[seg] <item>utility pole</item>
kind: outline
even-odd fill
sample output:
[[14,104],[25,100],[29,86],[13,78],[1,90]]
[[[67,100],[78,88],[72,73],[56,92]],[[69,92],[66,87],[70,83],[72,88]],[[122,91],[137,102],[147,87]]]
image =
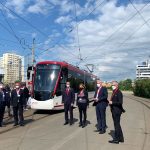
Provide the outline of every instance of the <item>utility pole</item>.
[[35,38],[33,38],[32,49],[32,65],[34,68],[35,58]]

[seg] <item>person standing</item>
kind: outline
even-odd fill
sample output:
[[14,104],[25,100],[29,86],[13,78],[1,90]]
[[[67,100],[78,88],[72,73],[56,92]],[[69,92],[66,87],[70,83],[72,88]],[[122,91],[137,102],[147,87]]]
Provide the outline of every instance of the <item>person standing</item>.
[[12,116],[10,106],[11,94],[11,90],[9,86],[10,85],[6,85],[3,91],[4,91],[5,96],[5,100],[8,112],[8,116],[11,117]]
[[3,85],[1,82],[0,87],[0,127],[4,126],[3,125],[3,120],[5,109],[6,104],[5,99],[5,95],[3,91]]
[[97,124],[97,130],[95,131],[100,133],[98,134],[104,134],[106,131],[106,108],[108,105],[108,101],[107,99],[108,95],[107,88],[102,86],[102,82],[101,80],[97,80],[97,88],[95,92],[94,99],[94,104],[96,104],[95,108],[96,107]]
[[22,87],[24,94],[25,102],[24,106],[24,110],[29,110],[27,108],[27,104],[29,96],[29,91],[27,87],[26,88],[26,83],[22,83]]
[[[79,91],[77,95],[77,105],[79,109],[79,119],[80,117],[79,127],[83,126],[81,127],[84,128],[86,124],[87,114],[87,107],[89,104],[88,93],[85,89],[85,85],[81,83],[79,86]],[[82,121],[82,115],[84,115],[84,119]]]
[[69,123],[68,112],[70,113],[70,125],[74,124],[73,123],[73,107],[75,99],[75,95],[74,91],[70,86],[70,82],[66,82],[66,89],[63,91],[62,96],[62,102],[64,103],[65,117],[65,121],[64,125],[67,125]]
[[111,98],[109,101],[109,103],[111,110],[113,120],[114,124],[115,132],[115,138],[112,140],[108,142],[110,143],[119,144],[119,142],[124,142],[124,138],[122,130],[120,123],[121,114],[126,111],[124,110],[122,105],[123,103],[123,95],[122,93],[119,89],[118,83],[117,81],[113,81],[112,83],[112,87],[113,91]]
[[[18,82],[16,83],[15,84],[15,89],[12,90],[11,95],[11,104],[13,108],[14,122],[14,126],[17,126],[19,122],[20,126],[24,126],[24,122],[23,111],[23,106],[25,103],[25,99],[23,90],[20,88],[20,83]],[[18,120],[18,116],[19,114],[19,118]]]

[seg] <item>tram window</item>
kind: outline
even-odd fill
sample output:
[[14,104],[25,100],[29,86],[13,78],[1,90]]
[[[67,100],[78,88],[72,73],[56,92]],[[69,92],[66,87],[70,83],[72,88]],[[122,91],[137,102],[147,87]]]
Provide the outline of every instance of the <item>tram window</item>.
[[68,74],[68,69],[66,68],[62,68],[60,82],[60,87],[62,92],[65,88],[66,83]]
[[30,77],[30,73],[31,72],[27,71],[27,78],[29,81]]

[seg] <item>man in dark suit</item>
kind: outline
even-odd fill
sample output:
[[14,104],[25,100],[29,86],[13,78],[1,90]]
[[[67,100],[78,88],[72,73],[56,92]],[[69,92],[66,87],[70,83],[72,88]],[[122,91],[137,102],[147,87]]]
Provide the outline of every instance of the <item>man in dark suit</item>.
[[111,108],[112,116],[114,124],[115,132],[115,138],[112,140],[108,142],[110,143],[119,144],[119,142],[124,142],[124,139],[122,129],[120,123],[120,118],[122,113],[126,111],[124,110],[122,105],[123,103],[123,97],[122,93],[119,89],[118,86],[118,82],[114,81],[112,82],[112,86],[113,92],[111,98],[109,101],[109,104]]
[[11,117],[12,116],[10,106],[11,94],[11,90],[9,86],[10,85],[6,85],[4,89],[3,90],[5,97],[6,107],[7,105],[8,116]]
[[96,108],[97,124],[97,132],[99,132],[99,134],[104,134],[106,131],[106,107],[108,106],[108,102],[107,99],[108,95],[107,88],[106,88],[102,86],[102,82],[101,80],[97,80],[97,87],[94,97],[94,103],[96,104]]
[[[18,124],[18,123],[21,125],[19,126],[24,126],[24,122],[23,111],[23,107],[25,103],[25,99],[24,94],[22,89],[20,89],[20,83],[18,82],[16,83],[15,84],[15,88],[16,89],[12,90],[11,95],[11,104],[13,108],[14,122],[14,126],[17,126]],[[18,114],[19,115],[19,123],[18,121]]]
[[6,104],[5,99],[5,94],[3,90],[3,85],[4,84],[0,83],[0,127],[4,126],[3,125],[3,120],[5,109]]
[[22,83],[22,88],[20,89],[23,89],[25,101],[24,110],[29,110],[27,108],[27,104],[29,96],[29,91],[27,87],[26,88],[26,83]]
[[75,95],[74,91],[70,86],[70,82],[66,82],[66,89],[63,91],[62,96],[62,102],[64,103],[65,115],[65,121],[64,125],[67,125],[68,123],[68,119],[69,121],[68,116],[68,111],[70,114],[70,125],[74,124],[73,123],[73,107],[75,99]]

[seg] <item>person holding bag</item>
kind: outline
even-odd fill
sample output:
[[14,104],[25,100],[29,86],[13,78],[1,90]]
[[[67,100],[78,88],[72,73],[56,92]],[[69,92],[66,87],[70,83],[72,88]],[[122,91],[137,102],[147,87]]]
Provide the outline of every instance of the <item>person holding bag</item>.
[[[87,107],[89,104],[88,93],[85,88],[85,86],[82,82],[79,86],[79,91],[77,95],[77,104],[79,111],[79,119],[80,117],[79,127],[83,126],[81,127],[84,128],[86,124],[87,114]],[[83,116],[85,117],[82,117]]]

